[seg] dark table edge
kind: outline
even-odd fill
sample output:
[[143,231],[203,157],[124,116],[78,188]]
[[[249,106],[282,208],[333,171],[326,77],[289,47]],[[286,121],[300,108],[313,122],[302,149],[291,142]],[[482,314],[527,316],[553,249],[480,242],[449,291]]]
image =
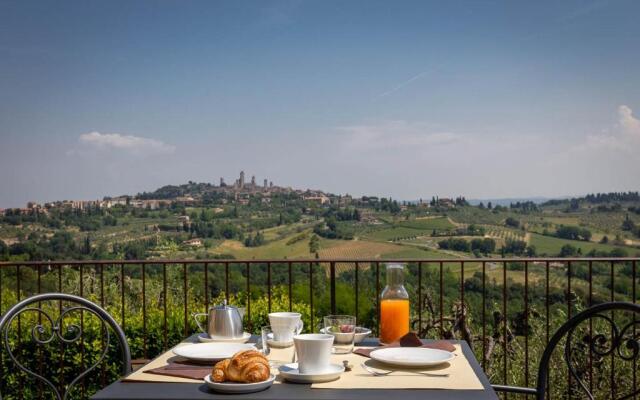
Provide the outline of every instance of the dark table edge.
[[[306,395],[307,399],[330,400],[355,399],[375,399],[382,393],[388,392],[393,393],[394,390],[401,391],[404,400],[415,398],[423,399],[427,397],[433,398],[438,394],[446,394],[447,399],[451,398],[477,400],[486,398],[499,399],[467,342],[463,340],[450,340],[451,343],[460,344],[464,354],[484,388],[483,390],[471,390],[415,389],[355,389],[351,390],[329,389],[316,389],[312,395]],[[184,399],[188,397],[167,397],[175,390],[184,389],[184,385],[197,386],[198,394],[206,390],[206,384],[184,383],[151,383],[131,381],[127,382],[120,379],[103,388],[91,397],[92,400],[127,400]],[[217,394],[210,392],[210,399],[223,398],[229,398],[246,400],[263,398],[259,392],[245,395],[239,394]],[[148,397],[133,396],[129,397],[131,385],[143,385],[148,387]],[[360,345],[365,346],[374,346],[378,344],[377,339],[367,339]],[[197,333],[184,340],[197,343]],[[291,384],[300,387],[304,387],[309,385]],[[435,340],[422,340],[427,343]],[[255,340],[256,336],[252,336],[251,341]],[[162,393],[155,396],[154,393]]]

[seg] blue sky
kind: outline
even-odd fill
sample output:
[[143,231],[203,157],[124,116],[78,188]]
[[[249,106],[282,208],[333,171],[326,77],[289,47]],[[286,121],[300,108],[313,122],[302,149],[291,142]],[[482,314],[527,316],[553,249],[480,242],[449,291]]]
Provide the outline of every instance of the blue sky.
[[400,199],[462,195],[469,197],[555,196],[600,191],[640,189],[640,129],[640,3],[631,0],[540,2],[506,1],[425,2],[171,1],[98,2],[94,1],[0,1],[0,207],[18,206],[29,200],[82,199],[137,192],[189,180],[217,182],[221,175],[231,181],[241,170],[286,186],[317,188],[340,193],[385,195]]

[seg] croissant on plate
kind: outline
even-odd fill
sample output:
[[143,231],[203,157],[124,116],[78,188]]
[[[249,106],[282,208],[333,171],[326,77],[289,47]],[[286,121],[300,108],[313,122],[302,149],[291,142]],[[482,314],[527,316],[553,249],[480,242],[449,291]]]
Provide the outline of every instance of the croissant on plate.
[[263,354],[255,350],[247,350],[236,353],[231,359],[222,360],[215,365],[212,372],[212,378],[214,382],[223,382],[228,381],[244,383],[252,383],[264,381],[268,379],[270,375],[270,369],[269,362]]

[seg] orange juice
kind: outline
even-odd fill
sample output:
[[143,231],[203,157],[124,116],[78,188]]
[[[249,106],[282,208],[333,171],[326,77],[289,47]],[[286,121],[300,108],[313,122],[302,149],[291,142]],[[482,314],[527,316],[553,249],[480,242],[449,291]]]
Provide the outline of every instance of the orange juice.
[[383,299],[380,303],[380,341],[387,344],[397,340],[409,332],[409,312],[410,308],[408,299]]

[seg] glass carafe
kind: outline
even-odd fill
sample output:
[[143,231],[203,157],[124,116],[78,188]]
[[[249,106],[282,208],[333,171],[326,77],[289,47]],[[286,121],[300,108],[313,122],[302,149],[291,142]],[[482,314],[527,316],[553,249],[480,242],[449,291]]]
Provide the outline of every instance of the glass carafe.
[[404,266],[401,264],[387,264],[386,269],[386,285],[381,294],[380,303],[380,342],[388,344],[394,342],[409,332],[410,324],[409,317],[409,297],[404,285]]

